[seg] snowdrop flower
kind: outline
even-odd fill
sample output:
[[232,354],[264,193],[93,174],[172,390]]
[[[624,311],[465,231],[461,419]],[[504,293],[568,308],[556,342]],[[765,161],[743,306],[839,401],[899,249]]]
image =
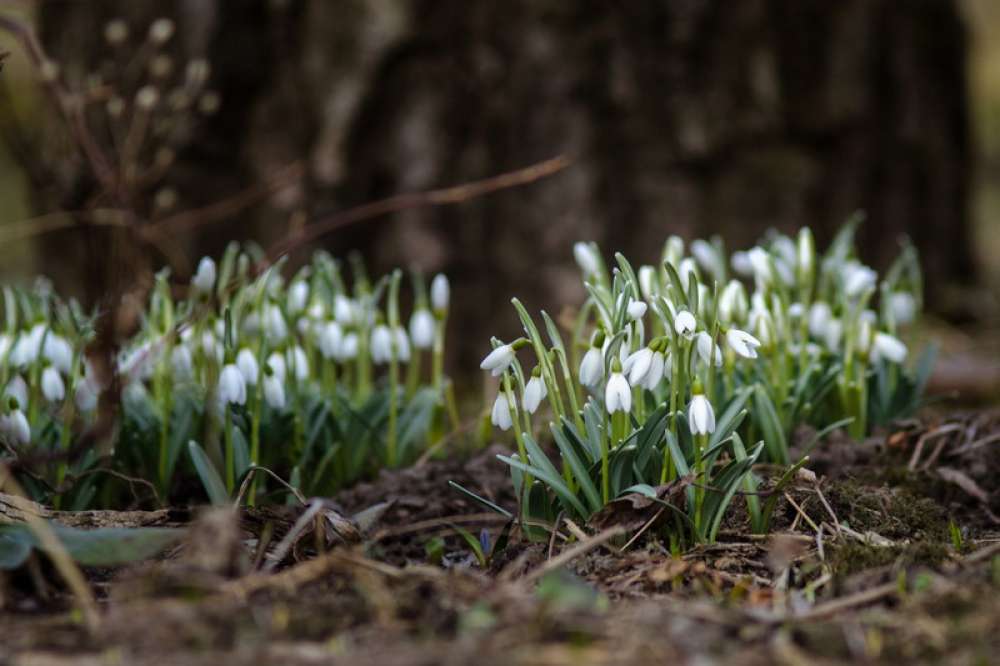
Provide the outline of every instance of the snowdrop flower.
[[231,404],[243,405],[246,401],[246,385],[243,375],[235,364],[230,363],[224,366],[220,374],[218,385],[218,399],[223,406]]
[[683,239],[676,235],[672,235],[665,241],[662,257],[662,261],[677,267],[683,258],[685,245]]
[[379,323],[372,331],[370,341],[370,351],[372,359],[375,363],[380,364],[389,362],[392,356],[393,335],[388,326]]
[[482,361],[480,367],[484,370],[489,370],[494,378],[502,375],[513,362],[515,358],[515,351],[512,344],[503,344],[492,350]]
[[891,362],[899,364],[906,360],[908,351],[906,345],[896,337],[883,332],[879,332],[875,334],[872,346],[873,354],[877,360],[883,358]]
[[797,250],[796,245],[789,236],[781,235],[774,239],[771,246],[774,253],[781,261],[787,264],[794,265],[797,259]]
[[717,280],[722,280],[725,272],[723,259],[715,246],[711,243],[705,240],[697,239],[692,242],[690,249],[692,254],[700,267],[708,274]]
[[263,392],[264,400],[270,408],[277,410],[284,410],[286,402],[284,386],[281,378],[275,373],[271,372],[265,374],[263,381]]
[[342,294],[337,294],[334,298],[334,316],[336,320],[343,325],[348,325],[354,322],[356,309],[354,303],[347,297]]
[[703,394],[697,392],[692,398],[688,412],[688,418],[690,430],[692,435],[708,435],[714,432],[716,427],[716,421],[714,411],[710,402]]
[[787,312],[790,318],[794,319],[798,319],[805,314],[805,308],[803,304],[799,302],[794,302],[789,305]]
[[639,267],[637,276],[639,283],[641,293],[645,299],[650,300],[659,292],[658,286],[657,271],[653,266],[645,265]]
[[443,313],[448,310],[450,298],[450,285],[446,275],[438,273],[432,281],[430,291],[430,299],[433,310],[437,313]]
[[751,313],[750,319],[751,323],[751,327],[754,331],[757,339],[762,347],[767,348],[771,348],[776,339],[776,330],[774,320],[769,310],[755,308]]
[[7,414],[0,417],[0,434],[4,435],[16,445],[20,446],[24,446],[30,443],[31,436],[30,427],[27,419],[21,409],[14,409]]
[[27,406],[29,393],[27,384],[23,378],[19,375],[14,375],[8,382],[4,390],[4,399],[7,400],[11,398],[15,399],[19,407],[23,407]]
[[686,310],[681,310],[674,319],[674,328],[677,334],[689,339],[693,336],[697,323],[693,314]]
[[696,346],[699,355],[704,363],[711,364],[714,356],[714,366],[719,367],[722,363],[722,355],[721,350],[718,345],[714,341],[712,336],[703,330],[697,336]]
[[286,377],[287,367],[285,359],[279,352],[274,352],[267,358],[267,365],[273,375],[278,377],[281,382],[283,383]]
[[604,360],[601,347],[591,346],[585,354],[581,362],[579,373],[579,380],[581,385],[589,387],[596,387],[604,377]]
[[266,305],[264,309],[264,314],[263,319],[265,334],[271,344],[276,344],[284,341],[288,334],[288,328],[284,317],[280,309],[274,305]]
[[172,371],[176,379],[183,380],[187,380],[193,378],[193,361],[191,352],[189,347],[183,343],[175,346],[171,354],[171,365]]
[[771,258],[767,251],[758,246],[753,248],[746,254],[754,276],[759,288],[773,283],[775,277]]
[[575,260],[586,278],[600,273],[600,259],[593,245],[583,242],[576,242],[573,247],[573,252]]
[[289,312],[294,314],[300,312],[305,309],[307,303],[309,292],[309,286],[304,280],[296,280],[290,287],[288,291],[288,298],[287,302]]
[[864,318],[858,320],[857,330],[856,347],[859,353],[863,355],[867,355],[872,345],[874,330],[871,322]]
[[748,251],[735,251],[731,258],[731,266],[736,273],[744,277],[750,277],[753,273],[753,265],[750,260]]
[[327,321],[319,326],[317,338],[318,347],[322,356],[326,359],[337,358],[341,351],[341,347],[343,340],[343,334],[341,326],[335,321]]
[[222,362],[224,355],[224,349],[215,336],[211,331],[205,330],[202,335],[201,346],[204,355],[208,358],[213,358],[218,362]]
[[258,380],[259,368],[255,354],[249,348],[244,348],[239,351],[236,360],[236,365],[240,371],[247,385],[255,386]]
[[877,277],[875,271],[868,267],[855,262],[850,262],[844,268],[843,274],[844,276],[843,288],[848,297],[857,297],[869,289],[874,287]]
[[398,325],[393,331],[393,336],[394,352],[396,359],[404,363],[409,362],[411,355],[410,342],[405,329]]
[[734,352],[745,358],[752,359],[757,358],[757,348],[761,346],[761,342],[756,338],[748,333],[738,329],[732,328],[727,331],[726,336],[727,342]]
[[907,292],[893,292],[889,298],[889,308],[892,314],[894,320],[897,325],[906,325],[911,323],[915,320],[917,307],[916,300],[913,295]]
[[359,339],[357,333],[351,332],[344,336],[343,342],[340,348],[338,360],[345,361],[356,358],[359,348]]
[[719,315],[723,322],[728,323],[734,323],[743,321],[747,314],[748,304],[746,292],[742,283],[736,280],[730,280],[723,289],[719,297]]
[[65,375],[69,375],[72,368],[73,355],[73,351],[66,339],[50,331],[45,338],[43,354],[45,358],[51,362],[57,369]]
[[618,411],[626,413],[630,412],[632,396],[630,385],[620,370],[613,372],[608,380],[605,392],[605,406],[609,414],[613,414]]
[[318,321],[323,319],[326,315],[326,309],[323,303],[319,301],[314,301],[307,309],[307,315],[311,318]]
[[680,263],[678,270],[679,277],[682,285],[686,292],[689,288],[692,277],[697,280],[699,276],[698,274],[697,267],[694,260],[690,258],[685,258]]
[[216,264],[212,258],[205,256],[200,261],[198,265],[197,270],[191,281],[191,285],[197,293],[204,294],[210,293],[215,284],[216,278]]
[[303,348],[299,346],[288,349],[288,363],[293,371],[295,379],[300,382],[308,380],[310,372],[308,358]]
[[646,313],[648,306],[644,301],[631,299],[628,304],[627,309],[628,316],[634,321],[642,318]]
[[499,392],[493,406],[491,414],[491,422],[494,426],[498,427],[503,431],[509,430],[513,426],[509,403],[504,392]]
[[11,348],[13,344],[12,338],[8,335],[4,334],[0,334],[0,360],[4,359]]
[[817,338],[822,338],[826,335],[829,325],[833,318],[831,307],[826,302],[818,301],[811,306],[809,311],[808,326],[810,334]]
[[65,385],[61,376],[56,368],[50,365],[43,370],[41,378],[41,387],[43,395],[49,402],[59,402],[63,400],[65,396]]
[[36,324],[29,332],[21,335],[14,344],[9,356],[9,360],[12,365],[19,367],[25,367],[34,363],[38,358],[41,352],[42,342],[46,328],[44,324]]
[[541,402],[547,395],[547,388],[544,382],[535,370],[525,387],[522,399],[522,405],[525,411],[533,415],[537,410]]
[[834,351],[839,351],[841,341],[844,331],[844,326],[840,319],[831,319],[827,326],[823,336],[823,340],[829,350]]
[[409,325],[410,338],[414,347],[418,349],[428,349],[432,347],[435,339],[435,323],[433,315],[425,308],[418,308],[412,314]]
[[622,367],[623,373],[628,374],[628,383],[632,386],[638,386],[651,391],[655,389],[664,376],[664,368],[665,358],[663,352],[647,347],[633,353],[627,358]]

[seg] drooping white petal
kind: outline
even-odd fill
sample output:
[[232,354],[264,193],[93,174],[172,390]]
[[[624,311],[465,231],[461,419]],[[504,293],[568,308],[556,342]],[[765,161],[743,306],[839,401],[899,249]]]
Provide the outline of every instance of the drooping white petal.
[[878,358],[883,358],[891,362],[899,364],[906,360],[908,350],[905,344],[897,338],[886,333],[879,332],[875,334],[873,345],[873,350],[876,354]]
[[432,308],[437,312],[442,312],[447,310],[449,306],[450,296],[450,285],[446,275],[438,273],[432,281],[430,291],[430,299]]
[[244,378],[238,367],[234,364],[227,364],[223,368],[220,374],[218,386],[218,399],[223,405],[234,404],[243,405],[246,401],[246,386]]
[[698,353],[704,363],[709,364],[714,363],[715,366],[721,366],[722,362],[722,357],[721,350],[718,345],[706,331],[698,332],[696,344]]
[[504,431],[509,430],[512,426],[512,420],[510,408],[506,395],[502,392],[499,392],[495,401],[491,413],[491,423]]
[[282,410],[285,406],[285,393],[283,380],[273,373],[265,376],[263,382],[263,392],[264,398],[269,407],[276,410]]
[[579,373],[579,378],[581,385],[591,387],[597,386],[600,382],[604,375],[604,362],[603,355],[600,349],[592,346],[585,354],[581,362]]
[[522,400],[522,406],[528,413],[533,414],[536,412],[541,402],[547,395],[547,389],[543,380],[538,376],[532,376],[526,384]]
[[499,346],[491,351],[483,360],[480,365],[481,369],[490,371],[492,375],[496,377],[502,375],[513,362],[515,357],[515,353],[511,344],[505,344]]
[[692,397],[688,412],[689,425],[692,435],[706,435],[714,432],[716,425],[715,414],[710,402],[703,394],[697,394]]
[[259,372],[259,368],[255,354],[249,348],[244,348],[239,351],[236,360],[236,364],[242,375],[246,384],[253,386],[257,384]]
[[195,274],[192,279],[191,284],[195,291],[202,294],[210,292],[214,287],[216,279],[216,265],[212,258],[206,256],[201,258]]
[[435,339],[435,321],[431,312],[424,308],[419,308],[413,312],[409,323],[410,337],[413,346],[419,349],[428,349],[432,347]]
[[679,311],[674,320],[674,328],[677,334],[688,338],[692,337],[696,328],[697,324],[696,320],[693,314],[686,310]]
[[595,251],[592,245],[584,242],[576,242],[573,247],[574,258],[586,278],[598,273],[600,269],[600,260]]
[[63,400],[65,396],[65,385],[61,376],[56,368],[52,366],[48,366],[43,369],[41,380],[41,387],[43,395],[49,402],[59,402]]
[[757,348],[761,346],[761,342],[758,339],[746,332],[738,329],[729,329],[726,334],[727,342],[734,352],[745,358],[752,359],[757,358]]
[[631,411],[631,389],[629,384],[625,377],[620,373],[613,373],[608,380],[605,392],[605,406],[609,414],[613,414],[617,411],[621,411],[627,413]]

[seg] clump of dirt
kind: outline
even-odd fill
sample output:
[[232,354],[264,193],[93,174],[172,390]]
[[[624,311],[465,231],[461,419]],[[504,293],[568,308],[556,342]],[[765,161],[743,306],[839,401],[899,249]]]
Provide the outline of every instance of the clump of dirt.
[[[893,540],[947,542],[949,538],[949,514],[936,500],[918,494],[906,487],[874,486],[852,479],[832,483],[824,490],[826,498],[840,523],[862,533],[872,532],[882,537]],[[815,512],[819,520],[830,520],[830,516]]]
[[834,548],[831,560],[831,567],[838,577],[845,578],[863,571],[869,571],[873,569],[885,569],[887,574],[894,574],[902,570],[915,566],[937,567],[952,557],[952,550],[945,543],[926,541],[919,541],[903,545],[884,546],[852,541]]

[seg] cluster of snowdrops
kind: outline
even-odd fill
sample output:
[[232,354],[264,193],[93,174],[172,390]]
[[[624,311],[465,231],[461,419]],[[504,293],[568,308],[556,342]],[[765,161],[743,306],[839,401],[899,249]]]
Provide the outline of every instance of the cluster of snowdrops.
[[[44,281],[29,290],[3,289],[6,325],[0,336],[0,458],[13,459],[21,481],[35,499],[74,509],[134,504],[144,489],[152,488],[159,504],[197,478],[212,501],[227,502],[242,488],[251,501],[268,493],[284,498],[288,485],[307,495],[327,495],[382,466],[407,465],[443,436],[454,413],[451,387],[443,373],[444,333],[451,289],[445,275],[436,275],[428,287],[414,275],[409,319],[401,317],[401,271],[371,280],[359,260],[352,260],[349,287],[341,263],[322,251],[286,282],[279,264],[257,274],[260,249],[232,244],[219,262],[203,257],[181,300],[175,300],[168,270],[158,274],[138,331],[107,368],[95,357],[96,315],[83,312],[74,301],[60,301]],[[102,398],[115,413],[113,426],[101,436]],[[110,394],[114,382],[121,404]]]
[[[677,527],[672,534],[686,542],[713,541],[733,497],[744,496],[755,531],[766,532],[774,502],[761,502],[753,466],[759,460],[787,466],[778,484],[788,483],[810,447],[831,430],[843,427],[859,438],[874,426],[911,413],[918,405],[932,360],[932,351],[912,365],[900,331],[914,322],[921,308],[922,284],[916,251],[907,243],[883,279],[859,261],[853,244],[857,220],[843,227],[826,252],[818,254],[811,230],[803,227],[794,238],[773,232],[754,248],[727,255],[720,239],[693,241],[688,248],[678,236],[666,240],[660,265],[644,265],[637,270],[619,253],[610,272],[595,244],[577,243],[573,251],[588,295],[566,344],[552,317],[542,311],[542,331],[518,300],[514,300],[525,335],[507,344],[497,339],[480,366],[500,380],[490,419],[501,430],[513,429],[518,453],[500,458],[510,466],[524,522],[551,526],[561,514],[585,521],[619,497],[637,492],[661,504]],[[812,425],[814,434],[792,461],[790,438],[799,426]],[[539,444],[540,426],[548,425],[560,459],[554,463]],[[530,350],[531,365],[522,365],[521,350]],[[668,499],[678,487],[684,500]]]

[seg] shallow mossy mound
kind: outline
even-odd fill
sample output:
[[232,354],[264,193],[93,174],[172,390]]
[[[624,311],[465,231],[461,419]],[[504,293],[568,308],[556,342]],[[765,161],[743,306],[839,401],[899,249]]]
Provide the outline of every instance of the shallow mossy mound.
[[931,543],[949,543],[949,515],[941,504],[906,487],[874,487],[850,480],[832,484],[826,491],[826,497],[840,522],[862,533],[873,532],[892,541],[904,540],[909,542],[924,541]]
[[844,577],[865,571],[887,567],[897,570],[902,570],[914,566],[937,567],[951,556],[950,548],[943,542],[919,541],[897,546],[880,546],[857,542],[852,542],[839,546],[834,550],[832,558],[832,568],[837,576]]

